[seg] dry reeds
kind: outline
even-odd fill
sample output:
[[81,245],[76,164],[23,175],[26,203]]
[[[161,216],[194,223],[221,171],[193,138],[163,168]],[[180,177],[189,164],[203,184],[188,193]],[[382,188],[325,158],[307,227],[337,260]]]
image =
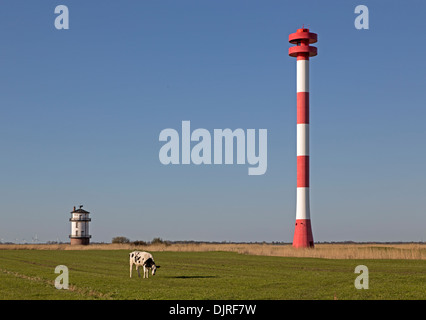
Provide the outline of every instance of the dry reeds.
[[87,246],[80,245],[60,244],[0,244],[0,250],[10,249],[15,250],[124,250],[168,251],[179,252],[191,252],[224,251],[235,252],[240,254],[291,257],[304,257],[334,259],[407,259],[426,260],[426,244],[418,244],[414,243],[410,244],[316,244],[315,249],[295,249],[290,244],[246,243],[186,243],[156,244],[137,246],[131,244],[91,244]]

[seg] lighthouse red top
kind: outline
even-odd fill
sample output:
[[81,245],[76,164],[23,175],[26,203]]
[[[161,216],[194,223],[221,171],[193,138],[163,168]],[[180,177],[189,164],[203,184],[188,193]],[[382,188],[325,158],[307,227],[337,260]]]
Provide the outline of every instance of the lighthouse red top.
[[289,55],[293,57],[297,57],[298,60],[307,60],[311,57],[317,55],[317,48],[309,45],[317,42],[317,34],[308,31],[310,30],[306,28],[300,28],[296,32],[289,35],[289,42],[297,45],[289,48]]

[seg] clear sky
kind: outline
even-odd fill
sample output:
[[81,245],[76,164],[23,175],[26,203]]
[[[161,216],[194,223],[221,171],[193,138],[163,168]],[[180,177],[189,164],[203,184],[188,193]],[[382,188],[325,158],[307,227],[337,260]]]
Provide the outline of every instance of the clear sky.
[[[82,204],[91,214],[90,233],[94,242],[110,242],[114,235],[148,241],[155,237],[171,240],[239,241],[293,241],[296,201],[296,59],[288,57],[288,35],[305,24],[318,35],[318,56],[311,59],[310,95],[311,217],[315,241],[426,241],[426,142],[426,81],[425,1],[198,1],[94,1],[44,0],[31,1],[1,0],[0,10],[0,241],[30,241],[36,233],[40,241],[56,240],[69,241],[71,208]],[[182,120],[190,120],[192,129],[268,129],[268,170],[263,176],[248,176],[248,165],[162,165],[159,160],[159,133],[166,128],[180,129]],[[369,30],[359,30],[354,27],[355,7],[361,3],[369,8]],[[59,3],[69,7],[69,30],[56,30],[54,9]]]

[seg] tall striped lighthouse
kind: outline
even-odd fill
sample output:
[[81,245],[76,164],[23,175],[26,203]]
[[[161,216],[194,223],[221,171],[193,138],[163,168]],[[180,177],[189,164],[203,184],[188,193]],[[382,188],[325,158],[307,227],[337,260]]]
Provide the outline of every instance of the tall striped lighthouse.
[[289,56],[297,58],[297,188],[296,211],[296,219],[294,236],[293,241],[293,247],[298,248],[307,248],[314,247],[314,243],[310,217],[309,194],[309,57],[317,56],[317,48],[309,45],[317,41],[317,34],[309,32],[309,29],[303,28],[289,35],[289,43],[297,45],[289,48]]

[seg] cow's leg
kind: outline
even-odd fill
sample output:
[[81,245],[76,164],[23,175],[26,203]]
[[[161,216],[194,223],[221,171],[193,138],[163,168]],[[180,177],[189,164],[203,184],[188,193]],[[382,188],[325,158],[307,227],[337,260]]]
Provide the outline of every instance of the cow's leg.
[[136,266],[136,268],[138,273],[139,279],[141,277],[139,267],[139,265]]
[[133,264],[131,261],[130,264],[130,278],[132,278],[132,268],[133,270],[132,266],[133,268]]
[[143,267],[144,274],[144,278],[147,278],[147,269],[145,265]]

